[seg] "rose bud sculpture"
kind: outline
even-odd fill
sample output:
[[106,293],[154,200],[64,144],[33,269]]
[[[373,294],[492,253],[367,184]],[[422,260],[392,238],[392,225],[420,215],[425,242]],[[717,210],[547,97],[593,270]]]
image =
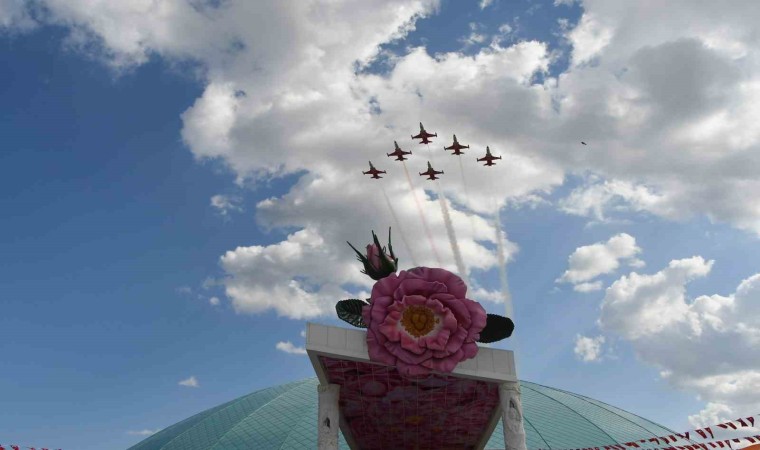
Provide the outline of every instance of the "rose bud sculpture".
[[397,268],[398,260],[394,255],[391,243],[391,230],[389,227],[389,233],[388,246],[389,252],[387,255],[385,247],[381,247],[378,239],[373,230],[372,232],[374,243],[367,246],[367,252],[366,256],[362,254],[349,242],[347,242],[356,253],[359,259],[363,264],[365,269],[360,272],[367,274],[374,280],[378,280],[396,272]]
[[466,298],[467,286],[459,276],[446,270],[438,268],[418,267],[396,274],[397,262],[390,245],[390,233],[389,229],[389,244],[390,254],[386,255],[373,231],[374,245],[369,245],[366,257],[354,249],[365,266],[364,272],[376,280],[369,301],[351,299],[339,301],[336,308],[339,318],[357,327],[368,328],[366,336],[370,360],[396,367],[401,376],[411,377],[426,376],[432,372],[451,372],[460,361],[476,357],[478,349],[476,342],[492,343],[510,336],[515,328],[511,319],[493,314],[487,314],[478,302]]

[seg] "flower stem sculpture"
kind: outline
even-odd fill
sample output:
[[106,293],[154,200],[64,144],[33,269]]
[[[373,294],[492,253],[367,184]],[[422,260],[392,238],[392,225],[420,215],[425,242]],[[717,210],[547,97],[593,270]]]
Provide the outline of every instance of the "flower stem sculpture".
[[478,302],[466,298],[467,286],[459,276],[441,268],[418,267],[396,274],[398,260],[392,252],[389,229],[388,255],[381,246],[373,231],[374,244],[367,245],[367,255],[362,255],[350,244],[364,265],[363,272],[375,280],[369,302],[353,299],[339,301],[336,308],[339,318],[355,326],[368,329],[367,334],[368,353],[371,360],[396,367],[402,375],[410,377],[424,376],[432,372],[451,372],[459,362],[476,356],[478,349],[476,342],[487,343],[498,341],[512,335],[514,324],[511,319],[493,314],[487,314]]

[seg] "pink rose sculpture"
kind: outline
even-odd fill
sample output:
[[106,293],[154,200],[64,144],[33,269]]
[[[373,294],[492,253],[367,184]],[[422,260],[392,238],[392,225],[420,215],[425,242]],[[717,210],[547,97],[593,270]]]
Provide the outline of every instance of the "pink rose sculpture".
[[398,274],[392,273],[376,282],[372,290],[370,303],[362,307],[362,318],[368,329],[367,336],[368,351],[371,360],[395,366],[402,375],[412,377],[427,375],[432,371],[451,372],[459,362],[476,356],[478,349],[476,342],[487,323],[486,312],[479,303],[466,298],[467,287],[461,278],[451,272],[438,268],[418,267]]

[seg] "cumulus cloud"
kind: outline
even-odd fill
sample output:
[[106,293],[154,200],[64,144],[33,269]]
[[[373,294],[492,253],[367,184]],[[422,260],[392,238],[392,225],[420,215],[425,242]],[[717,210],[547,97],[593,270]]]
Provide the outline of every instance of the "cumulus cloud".
[[715,423],[717,419],[733,419],[741,415],[754,414],[760,406],[760,324],[760,273],[742,281],[731,295],[701,295],[690,301],[686,295],[686,285],[693,280],[707,276],[714,262],[695,257],[670,261],[667,267],[651,275],[632,274],[620,278],[606,290],[598,323],[605,331],[615,333],[628,340],[641,360],[660,369],[661,376],[675,387],[697,393],[699,398],[709,403],[705,409],[690,418],[694,424],[705,422]]
[[601,358],[602,345],[604,344],[605,340],[604,336],[591,337],[587,337],[576,334],[576,338],[574,351],[577,357],[585,362],[599,361]]
[[[236,311],[254,313],[275,309],[281,316],[303,319],[331,313],[335,300],[368,290],[368,280],[360,274],[344,242],[365,243],[370,229],[378,231],[394,223],[381,194],[384,188],[412,248],[395,243],[404,265],[411,250],[424,265],[437,264],[417,218],[415,204],[399,165],[383,158],[393,140],[427,158],[427,150],[405,138],[421,120],[444,141],[453,133],[472,148],[467,159],[489,146],[504,159],[491,171],[462,160],[470,201],[466,202],[464,185],[453,176],[442,180],[443,191],[455,205],[451,212],[467,270],[495,268],[497,257],[480,243],[494,241],[489,221],[494,199],[500,205],[549,194],[571,174],[595,174],[558,205],[566,211],[604,221],[611,212],[651,214],[676,221],[702,216],[760,234],[759,130],[755,123],[760,111],[760,51],[756,29],[760,11],[753,1],[736,1],[728,9],[719,2],[621,2],[585,1],[580,22],[563,30],[572,50],[569,69],[559,75],[548,74],[553,55],[544,41],[496,42],[470,55],[450,51],[432,56],[425,47],[413,47],[393,58],[387,74],[361,72],[387,42],[404,38],[420,19],[438,10],[438,1],[227,2],[209,3],[174,1],[90,2],[83,0],[45,0],[45,22],[70,29],[69,45],[98,57],[117,70],[137,67],[153,56],[169,61],[194,61],[206,89],[183,114],[182,139],[197,160],[217,159],[228,167],[238,182],[267,180],[289,174],[303,174],[286,194],[259,202],[255,211],[261,227],[298,230],[272,245],[239,247],[221,256],[225,290]],[[661,343],[650,350],[636,346],[646,360],[670,370],[680,386],[690,386],[717,402],[732,401],[723,378],[706,378],[697,368],[722,376],[756,370],[756,328],[746,319],[729,328],[730,309],[749,302],[739,289],[730,298],[714,295],[686,304],[685,283],[708,273],[711,263],[695,258],[673,262],[655,275],[625,275],[606,292],[600,321],[634,343]],[[416,180],[415,188],[447,268],[455,268],[435,197]],[[388,177],[371,183],[358,172],[372,158]],[[449,174],[459,174],[458,160],[429,154],[435,166]],[[580,290],[596,287],[582,276],[603,268],[577,271]],[[750,392],[752,375],[739,379],[735,391]],[[707,353],[723,363],[711,368],[698,364]],[[584,149],[567,148],[581,136],[589,145]],[[409,171],[421,169],[422,159],[409,159]],[[546,75],[542,84],[530,84],[538,72]],[[20,16],[9,12],[6,0],[1,18]],[[460,227],[474,211],[473,227]],[[715,355],[718,343],[730,350]],[[356,136],[364,136],[357,150]]]
[[592,217],[599,222],[607,222],[611,220],[606,216],[612,211],[621,212],[640,212],[644,211],[653,212],[665,217],[674,218],[678,217],[673,210],[668,209],[666,199],[654,193],[645,186],[617,180],[607,180],[596,182],[598,177],[590,177],[591,183],[575,189],[566,197],[560,200],[558,204],[560,210],[573,215]]
[[[750,2],[738,2],[726,16],[718,6],[707,3],[676,2],[663,9],[652,2],[607,4],[587,0],[582,18],[565,36],[573,47],[571,69],[561,75],[555,97],[560,114],[576,114],[560,127],[570,136],[582,129],[594,136],[582,153],[573,152],[566,157],[569,163],[582,169],[585,161],[594,160],[595,173],[602,174],[605,181],[576,192],[577,209],[603,217],[604,206],[628,206],[630,210],[644,211],[670,219],[685,220],[700,215],[756,233],[760,232],[760,201],[749,194],[759,181],[748,173],[757,170],[760,159],[757,154],[758,134],[748,115],[757,108],[758,58],[749,48],[756,40],[753,31],[757,13],[749,11]],[[600,196],[604,201],[593,209],[586,200]]]
[[307,354],[307,353],[304,347],[300,347],[296,346],[289,341],[281,341],[276,343],[276,349],[286,353],[292,354],[303,355]]
[[635,238],[625,233],[621,233],[610,238],[607,242],[594,244],[577,248],[569,257],[569,268],[555,281],[574,283],[576,291],[585,292],[601,289],[601,281],[590,283],[588,282],[600,275],[614,272],[619,268],[621,260],[629,260],[633,266],[639,266],[643,263],[634,256],[642,251],[636,244]]
[[227,216],[231,211],[235,211],[240,212],[244,210],[239,204],[241,200],[236,197],[232,197],[219,194],[211,197],[210,205],[218,210],[219,214],[223,216]]
[[280,315],[294,319],[306,319],[332,313],[337,300],[351,297],[350,293],[342,289],[340,280],[370,287],[370,280],[362,275],[352,261],[342,258],[326,245],[323,237],[313,228],[308,228],[289,235],[286,241],[268,246],[239,247],[221,256],[221,265],[229,275],[225,289],[235,311],[255,313],[273,309]]
[[215,306],[221,305],[220,304],[220,300],[218,297],[214,296],[215,297],[210,297],[208,300],[210,305]]
[[179,381],[178,385],[183,386],[189,387],[198,388],[199,386],[198,380],[193,376],[190,377],[184,380]]

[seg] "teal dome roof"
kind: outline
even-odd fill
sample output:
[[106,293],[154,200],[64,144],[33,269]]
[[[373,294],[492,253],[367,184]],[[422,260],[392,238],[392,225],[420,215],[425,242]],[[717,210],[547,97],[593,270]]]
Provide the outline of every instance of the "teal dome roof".
[[[133,446],[128,450],[259,450],[271,449],[292,450],[313,450],[317,448],[317,378],[311,378],[258,391],[202,412],[163,430]],[[520,381],[527,448],[572,448],[607,445],[675,433],[670,429],[605,403],[573,393],[528,382]],[[487,449],[504,449],[501,420],[488,441]],[[341,449],[350,449],[341,435],[340,439]]]

